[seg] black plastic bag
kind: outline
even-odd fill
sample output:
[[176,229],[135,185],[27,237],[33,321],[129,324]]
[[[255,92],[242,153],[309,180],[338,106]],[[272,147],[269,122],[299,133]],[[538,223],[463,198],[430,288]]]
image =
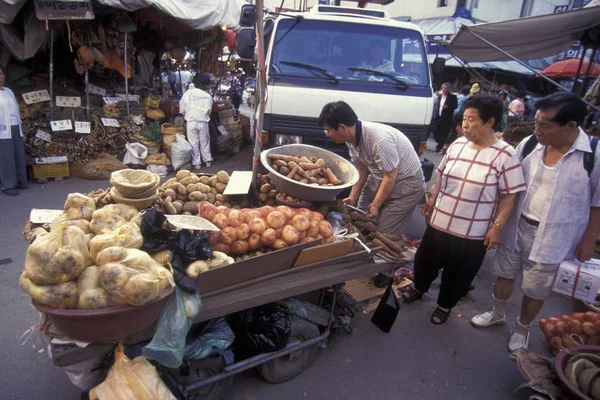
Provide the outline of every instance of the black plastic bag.
[[258,354],[278,351],[286,347],[291,333],[291,321],[286,313],[271,305],[245,310],[239,313],[233,324],[235,336],[234,349],[235,347],[236,360],[248,358]]
[[393,284],[393,279],[388,286],[380,302],[371,319],[372,323],[385,333],[389,333],[394,323],[400,309],[400,305],[392,286]]
[[278,301],[276,304],[289,314],[308,320],[308,321],[321,326],[328,326],[329,322],[330,312],[321,307],[301,300],[290,298],[289,299]]
[[185,271],[186,266],[197,260],[201,260],[208,259],[213,257],[212,247],[209,242],[207,233],[197,236],[186,230],[176,232],[162,228],[167,219],[163,214],[154,209],[147,209],[144,214],[142,220],[141,232],[144,238],[143,249],[148,252],[155,252],[167,249],[172,251],[173,255],[172,265],[174,270],[174,279],[176,284],[183,290],[189,293],[196,293],[198,289],[197,282],[195,278],[188,277]]
[[235,339],[235,335],[225,320],[222,317],[221,319],[213,320],[201,331],[200,335],[191,341],[185,346],[184,357],[186,359],[200,360],[211,356],[219,350],[226,350],[231,346]]

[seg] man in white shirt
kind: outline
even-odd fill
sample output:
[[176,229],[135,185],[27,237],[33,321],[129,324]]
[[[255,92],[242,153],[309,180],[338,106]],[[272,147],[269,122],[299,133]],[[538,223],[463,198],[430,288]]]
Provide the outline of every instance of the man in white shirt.
[[192,161],[193,167],[196,171],[201,168],[201,163],[204,162],[207,167],[211,167],[212,159],[210,145],[210,136],[208,123],[210,119],[213,103],[212,97],[208,92],[211,88],[213,84],[213,80],[212,75],[204,73],[196,77],[196,84],[199,88],[189,89],[182,97],[179,104],[181,114],[183,114],[187,124],[187,138],[192,147]]
[[590,260],[600,228],[600,151],[594,151],[598,138],[590,139],[580,127],[586,115],[586,105],[579,97],[567,92],[559,92],[541,99],[537,103],[535,138],[529,137],[523,140],[516,149],[521,162],[527,189],[521,195],[502,233],[502,244],[498,249],[493,261],[493,270],[498,277],[494,287],[494,309],[473,317],[471,321],[477,328],[504,324],[506,307],[514,289],[516,277],[522,275],[523,300],[520,314],[511,332],[508,346],[511,351],[528,346],[529,328],[543,307],[544,301],[550,295],[559,264],[564,260],[574,257],[581,261]]

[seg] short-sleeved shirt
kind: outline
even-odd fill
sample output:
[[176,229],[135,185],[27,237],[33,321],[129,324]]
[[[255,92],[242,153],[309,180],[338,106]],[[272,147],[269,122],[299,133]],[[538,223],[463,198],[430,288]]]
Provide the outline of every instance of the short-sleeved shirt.
[[509,105],[509,111],[508,115],[510,116],[514,116],[523,117],[525,112],[525,105],[523,101],[519,99],[514,99]]
[[185,92],[179,103],[180,111],[183,114],[186,121],[208,122],[210,119],[210,115],[213,104],[212,96],[206,92],[200,89],[195,88]]
[[415,176],[421,168],[421,164],[412,144],[408,138],[400,131],[392,127],[383,124],[364,121],[357,121],[357,146],[347,142],[352,163],[359,162],[367,166],[374,178],[381,181],[386,172],[390,172],[398,167],[398,172],[397,181],[410,177]]
[[457,236],[469,239],[484,239],[491,226],[498,210],[499,194],[512,194],[525,190],[524,179],[519,160],[512,146],[503,141],[498,141],[493,145],[484,149],[477,150],[470,147],[468,139],[460,136],[448,149],[446,155],[441,162],[436,171],[442,177],[441,186],[431,218],[431,226],[439,230]]

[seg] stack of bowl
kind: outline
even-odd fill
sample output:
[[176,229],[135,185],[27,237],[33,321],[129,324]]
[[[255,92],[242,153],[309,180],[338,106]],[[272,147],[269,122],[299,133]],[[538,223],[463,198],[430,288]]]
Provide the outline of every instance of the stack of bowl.
[[142,170],[126,169],[112,172],[110,182],[113,186],[110,192],[113,199],[116,203],[129,205],[135,207],[139,210],[146,208],[152,205],[158,197],[158,191],[160,184],[160,177],[156,174],[150,171]]

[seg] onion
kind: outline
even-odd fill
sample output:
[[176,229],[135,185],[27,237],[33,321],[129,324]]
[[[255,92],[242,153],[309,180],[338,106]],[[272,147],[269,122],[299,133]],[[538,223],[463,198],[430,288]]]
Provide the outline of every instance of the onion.
[[241,215],[240,216],[240,222],[243,224],[247,224],[250,220],[249,212],[247,209],[244,209],[240,210]]
[[296,214],[292,219],[292,225],[299,231],[305,231],[309,229],[311,223],[310,220],[303,215],[299,214]]
[[600,319],[599,321],[595,321],[594,324],[594,326],[597,332],[600,332]]
[[251,232],[248,225],[244,223],[239,226],[236,229],[237,238],[240,240],[245,240],[250,236]]
[[281,227],[276,229],[275,230],[277,239],[278,238],[282,238],[282,235],[283,227]]
[[584,316],[585,318],[585,313],[574,313],[572,317],[577,320],[581,322],[583,322],[585,321]]
[[561,315],[563,316],[559,317],[560,320],[566,323],[570,321],[572,318],[571,316],[567,315]]
[[212,221],[212,219],[217,212],[217,210],[215,206],[208,202],[204,201],[201,201],[199,207],[199,215],[204,218],[209,219],[207,220]]
[[307,231],[307,235],[309,236],[316,237],[319,233],[319,222],[311,220],[310,223],[309,227]]
[[262,245],[267,246],[273,244],[274,242],[277,238],[277,234],[274,228],[267,228],[261,235],[261,239]]
[[552,337],[551,338],[551,346],[552,348],[557,350],[561,350],[563,347],[562,341],[560,336],[554,336]]
[[576,319],[573,319],[567,323],[567,329],[569,333],[576,334],[581,334],[582,330],[582,322]]
[[281,227],[285,224],[286,220],[286,218],[282,212],[278,211],[274,211],[270,213],[269,213],[267,217],[266,218],[267,224],[272,228],[276,229]]
[[266,223],[263,219],[259,218],[253,218],[248,224],[251,231],[260,235],[267,228]]
[[332,243],[334,241],[335,237],[333,235],[331,236],[325,237],[323,241],[323,245],[324,244]]
[[584,318],[585,321],[594,322],[599,319],[598,313],[597,312],[589,311],[590,312],[586,312]]
[[321,234],[317,234],[315,237],[315,239],[324,239],[324,238]]
[[291,225],[285,225],[282,232],[282,237],[285,242],[289,245],[297,244],[298,243],[300,239],[298,230],[295,227]]
[[288,221],[292,219],[295,214],[293,210],[290,207],[281,205],[283,206],[277,206],[277,210],[284,214],[285,218],[286,216],[286,221]]
[[216,214],[212,220],[212,223],[216,226],[222,230],[223,229],[226,227],[227,227],[227,216],[226,216],[223,214]]
[[275,210],[273,207],[269,206],[264,206],[257,209],[257,210],[259,213],[261,218],[266,218],[268,214]]
[[553,323],[549,322],[548,322],[543,329],[542,329],[547,338],[553,337],[555,329],[555,325]]
[[316,240],[314,237],[308,236],[306,237],[302,239],[301,239],[300,243],[305,243]]
[[213,248],[214,251],[218,251],[224,253],[228,255],[231,254],[231,249],[229,245],[222,243],[218,243],[214,245]]
[[561,338],[563,347],[566,348],[572,347],[576,345],[575,344],[572,339],[571,339],[569,334],[563,334]]
[[596,335],[596,330],[594,327],[594,323],[590,322],[584,322],[582,325],[582,332],[586,335]]
[[289,246],[288,245],[283,239],[276,239],[274,242],[272,247],[276,249],[281,249]]
[[557,335],[563,335],[565,332],[566,334],[566,323],[563,321],[558,321],[555,325],[555,327]]
[[217,206],[217,211],[219,214],[223,214],[223,215],[227,216],[231,210],[230,208],[223,205],[219,206]]
[[253,233],[248,239],[248,242],[249,250],[253,250],[261,247],[261,235],[257,233]]
[[550,317],[549,319],[548,317],[548,322],[550,322],[554,324],[560,320],[559,318],[555,317]]
[[308,236],[306,230],[302,230],[304,231],[299,231],[299,237],[300,241],[301,241]]
[[229,212],[229,213],[227,217],[228,225],[233,227],[237,227],[241,225],[242,221],[241,222],[242,215],[241,211],[234,209]]
[[249,245],[247,241],[243,240],[238,240],[233,243],[232,248],[233,253],[240,254],[245,254],[247,253],[249,249]]
[[260,218],[260,213],[256,210],[252,210],[248,212],[248,216],[249,220],[247,221],[249,221],[254,218]]
[[314,221],[319,222],[324,220],[324,217],[321,213],[313,211],[312,210],[310,219]]
[[230,245],[234,243],[237,239],[237,235],[236,228],[232,227],[225,227],[221,232],[220,242]]
[[214,247],[214,246],[219,240],[220,236],[220,232],[218,231],[209,231],[208,236],[209,243]]
[[325,239],[329,236],[333,235],[333,229],[331,225],[328,221],[322,221],[320,222],[319,223],[319,232]]
[[312,216],[312,211],[307,209],[308,208],[300,208],[296,210],[296,215],[301,215],[310,220]]

